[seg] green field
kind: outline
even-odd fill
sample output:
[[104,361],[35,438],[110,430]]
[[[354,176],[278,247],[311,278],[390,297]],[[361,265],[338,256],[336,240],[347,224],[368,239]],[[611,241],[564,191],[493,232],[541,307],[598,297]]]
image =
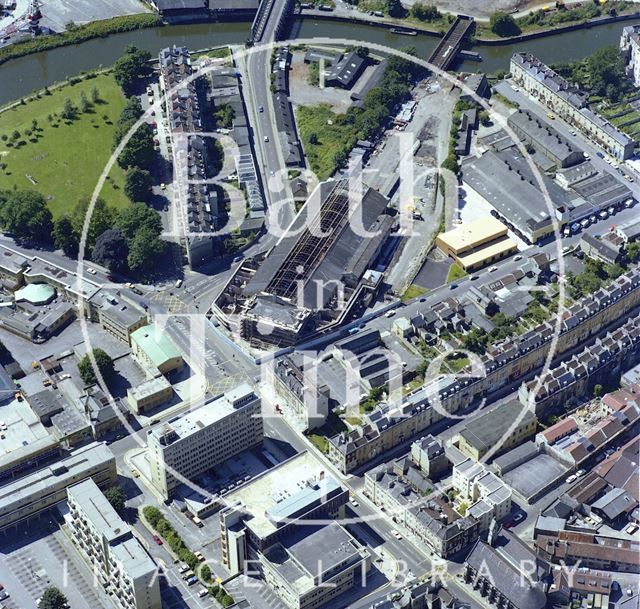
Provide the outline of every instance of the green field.
[[[354,126],[355,125],[343,122],[343,115],[336,115],[327,103],[312,107],[302,106],[298,108],[297,122],[306,155],[310,166],[320,180],[324,180],[331,176],[337,167],[335,156],[338,152],[350,149],[357,139]],[[317,143],[314,144],[310,141],[312,134],[317,138]]]
[[[111,75],[105,74],[54,90],[50,93],[0,114],[0,137],[6,134],[9,138],[16,129],[21,135],[17,145],[10,146],[0,139],[0,160],[8,166],[0,171],[0,188],[34,189],[47,197],[54,218],[73,208],[79,198],[91,195],[99,177],[112,152],[115,123],[125,103],[125,97]],[[129,203],[123,191],[124,172],[116,165],[101,194],[109,204],[119,208]],[[77,112],[75,118],[69,122],[59,118],[66,98],[70,98],[73,104],[78,108],[81,91],[91,100],[92,87],[98,88],[100,100],[85,113]],[[37,120],[37,129],[29,137],[26,131],[31,130],[33,119]],[[35,185],[27,176],[28,174],[36,181]]]
[[449,269],[447,279],[447,283],[460,279],[464,278],[467,274],[458,264],[454,262]]

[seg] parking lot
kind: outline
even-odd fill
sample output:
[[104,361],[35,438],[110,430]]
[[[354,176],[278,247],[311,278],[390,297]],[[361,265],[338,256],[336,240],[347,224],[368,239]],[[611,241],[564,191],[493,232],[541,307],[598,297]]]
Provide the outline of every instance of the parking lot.
[[92,575],[61,530],[58,523],[59,516],[51,511],[43,514],[39,520],[29,523],[0,536],[0,581],[11,596],[4,602],[8,609],[35,609],[37,601],[48,586],[53,585],[61,589],[74,609],[110,609],[111,604],[103,590],[94,586]]
[[56,31],[63,31],[69,22],[81,24],[96,20],[101,20],[123,15],[150,12],[148,8],[139,0],[50,0],[42,6],[43,18],[41,22],[42,26],[48,27]]

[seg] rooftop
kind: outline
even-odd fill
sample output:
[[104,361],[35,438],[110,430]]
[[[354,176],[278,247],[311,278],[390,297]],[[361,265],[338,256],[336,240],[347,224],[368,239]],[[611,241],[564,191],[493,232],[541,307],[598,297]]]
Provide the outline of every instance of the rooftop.
[[456,252],[461,252],[474,247],[484,242],[496,239],[507,234],[507,228],[502,222],[489,215],[467,223],[461,224],[456,228],[440,234],[439,238],[447,243],[448,246]]
[[172,359],[182,357],[181,354],[167,334],[154,324],[144,326],[138,329],[131,334],[131,340],[139,345],[139,346],[156,366],[160,366]]

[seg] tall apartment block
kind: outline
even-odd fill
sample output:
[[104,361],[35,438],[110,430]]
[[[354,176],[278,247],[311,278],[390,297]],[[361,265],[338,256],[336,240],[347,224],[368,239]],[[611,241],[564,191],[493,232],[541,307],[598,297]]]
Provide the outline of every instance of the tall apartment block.
[[138,540],[132,534],[131,528],[120,518],[99,488],[91,478],[67,489],[69,512],[67,520],[72,539],[77,549],[91,566],[96,577],[118,609],[161,609],[162,606],[156,565]]
[[149,432],[148,447],[152,483],[165,498],[169,498],[182,481],[174,472],[187,479],[191,479],[230,458],[261,443],[263,438],[263,426],[260,399],[248,384],[244,383],[200,408],[183,416],[177,417]]

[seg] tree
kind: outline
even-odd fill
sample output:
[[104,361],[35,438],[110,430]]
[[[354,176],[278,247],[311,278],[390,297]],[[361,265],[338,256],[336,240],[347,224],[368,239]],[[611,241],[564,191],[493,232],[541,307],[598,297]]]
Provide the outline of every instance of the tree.
[[635,242],[627,244],[627,253],[628,259],[632,262],[637,262],[640,258],[640,240]]
[[96,103],[100,101],[100,96],[99,89],[95,86],[93,86],[91,90],[91,99],[93,103]]
[[136,203],[121,210],[115,220],[115,224],[129,243],[133,240],[139,230],[148,229],[154,238],[159,237],[162,232],[162,221],[160,215],[156,211],[142,203]]
[[31,123],[32,129],[33,131],[37,131],[38,129],[38,120],[34,118]]
[[113,271],[117,271],[126,268],[128,252],[127,244],[119,229],[108,229],[99,235],[96,241],[92,251],[91,257],[93,261],[106,267]]
[[79,106],[82,113],[86,113],[90,110],[91,106],[86,95],[84,91],[81,91],[80,96]]
[[495,11],[490,17],[490,29],[496,34],[501,37],[506,37],[519,35],[521,32],[520,28],[512,15],[499,11]]
[[47,243],[51,241],[52,227],[52,216],[47,206],[45,198],[39,193],[29,190],[10,192],[0,204],[0,222],[5,229],[20,239],[32,239],[39,242]]
[[64,99],[63,109],[61,115],[64,119],[69,120],[73,120],[76,114],[76,108],[68,97]]
[[135,236],[131,242],[129,249],[128,262],[129,268],[133,271],[140,274],[144,274],[150,271],[158,262],[161,258],[165,250],[165,242],[158,238],[151,229],[147,227],[143,227],[137,231]]
[[419,2],[414,4],[410,10],[410,15],[422,21],[426,21],[431,22],[440,19],[441,14],[435,5],[427,5]]
[[[91,216],[86,237],[86,248],[90,254],[98,237],[107,230],[113,227],[114,223],[114,212],[112,208],[108,206],[103,199],[98,198],[95,203]],[[74,209],[71,219],[75,233],[78,235],[78,242],[83,233],[85,220],[88,212],[90,201],[89,197],[84,197],[79,200]]]
[[400,0],[386,0],[387,10],[388,14],[393,17],[401,17],[405,16],[406,12]]
[[133,133],[122,152],[118,158],[118,164],[124,169],[135,166],[142,168],[147,168],[152,164],[155,154],[153,140],[153,135],[150,126],[145,122]]
[[39,602],[38,607],[40,609],[65,609],[68,605],[68,601],[65,595],[56,587],[50,587],[45,589]]
[[221,602],[223,608],[225,608],[229,607],[234,604],[234,600],[230,595],[226,594],[225,594]]
[[593,392],[594,397],[601,397],[604,391],[604,387],[600,384],[596,384],[594,387]]
[[78,245],[79,241],[78,236],[73,227],[72,221],[68,215],[64,214],[55,220],[53,227],[53,240],[55,247],[62,250],[66,256],[73,258],[77,256],[79,249]]
[[151,186],[152,182],[150,173],[148,171],[135,167],[131,167],[126,173],[124,191],[128,198],[133,202],[146,202],[150,199],[151,193]]
[[317,145],[319,143],[319,139],[317,133],[315,132],[311,132],[308,137],[309,143],[313,145]]
[[[98,369],[105,381],[107,381],[113,376],[115,369],[112,358],[102,349],[98,348],[92,350]],[[97,383],[97,377],[88,353],[79,362],[78,367],[81,377],[86,386]]]
[[127,103],[123,109],[118,119],[114,136],[114,144],[116,147],[133,125],[144,113],[141,103],[138,97],[133,96],[127,99]]
[[149,72],[149,67],[147,63],[151,58],[151,54],[147,51],[141,50],[134,46],[131,46],[126,48],[126,53],[114,63],[114,77],[116,81],[127,95],[131,95],[135,91],[135,87],[139,78]]
[[103,493],[111,505],[118,513],[122,513],[125,508],[126,496],[122,489],[118,486],[111,486]]
[[624,61],[616,46],[611,45],[598,48],[586,61],[588,86],[591,93],[601,96],[605,96],[616,103],[624,93],[630,89],[630,81],[626,78]]

